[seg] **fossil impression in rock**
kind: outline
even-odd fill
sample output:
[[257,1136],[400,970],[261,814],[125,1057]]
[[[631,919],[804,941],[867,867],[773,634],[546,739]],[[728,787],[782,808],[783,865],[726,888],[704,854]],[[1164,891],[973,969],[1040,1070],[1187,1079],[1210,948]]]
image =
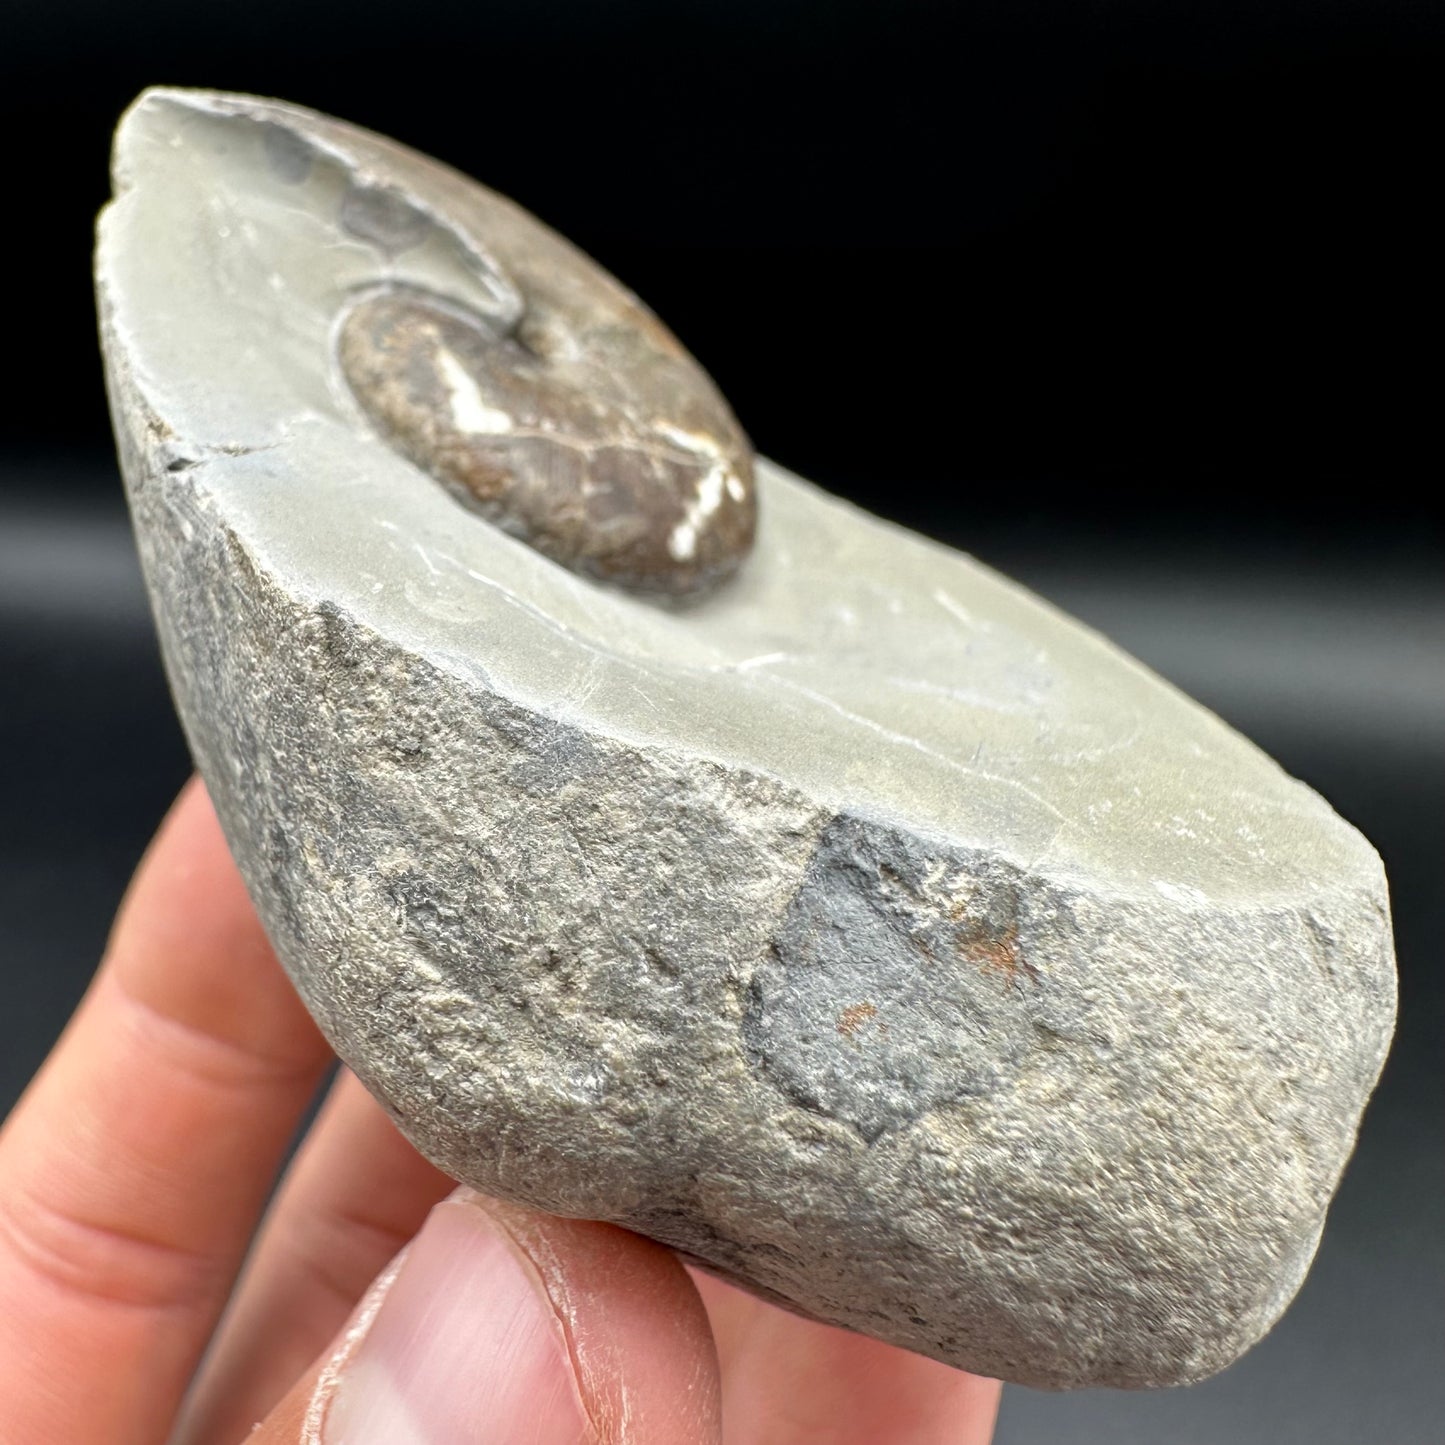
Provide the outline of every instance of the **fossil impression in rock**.
[[166,662],[189,739],[270,938],[336,1050],[436,1164],[475,1187],[549,1210],[622,1223],[791,1308],[992,1376],[1047,1386],[1181,1383],[1221,1369],[1269,1328],[1303,1279],[1393,1027],[1394,981],[1385,878],[1366,840],[1250,744],[1109,644],[970,559],[869,517],[758,458],[704,373],[636,300],[553,233],[500,197],[399,145],[296,107],[226,94],[153,90],[122,121],[98,254],[99,297],[116,432]]

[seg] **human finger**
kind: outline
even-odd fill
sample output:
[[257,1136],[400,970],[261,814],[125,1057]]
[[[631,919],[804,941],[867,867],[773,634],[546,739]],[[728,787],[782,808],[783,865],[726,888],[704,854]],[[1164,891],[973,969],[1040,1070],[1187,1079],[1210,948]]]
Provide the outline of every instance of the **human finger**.
[[986,1445],[993,1435],[1001,1389],[999,1382],[964,1372],[864,1336],[792,1315],[699,1271],[694,1277],[708,1310],[721,1361],[725,1445],[854,1445]]
[[136,874],[95,979],[57,1046],[0,1133],[0,1399],[5,1402],[6,1445],[48,1445],[57,1440],[106,1440],[111,1445],[150,1445],[163,1436],[224,1302],[286,1145],[329,1060],[328,1050],[273,956],[232,863],[204,789],[194,782],[181,793]]
[[610,1225],[550,1217],[461,1190],[433,1209],[416,1240],[361,1303],[339,1340],[248,1441],[252,1445],[582,1445],[713,1445],[721,1439],[717,1359],[703,1306],[684,1268],[663,1247]]
[[373,1280],[421,1227],[430,1209],[456,1185],[414,1150],[351,1073],[343,1070],[292,1163],[265,1220],[237,1290],[186,1407],[172,1445],[230,1445],[270,1411],[341,1328]]

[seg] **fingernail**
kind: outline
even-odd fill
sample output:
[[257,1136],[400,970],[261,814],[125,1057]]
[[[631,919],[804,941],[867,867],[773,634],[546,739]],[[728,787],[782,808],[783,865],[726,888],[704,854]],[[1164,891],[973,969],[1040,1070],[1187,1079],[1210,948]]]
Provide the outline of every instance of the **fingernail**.
[[410,1247],[365,1334],[344,1365],[321,1424],[323,1445],[487,1445],[525,1441],[530,1445],[576,1445],[591,1438],[562,1326],[535,1267],[503,1227],[465,1190],[436,1206]]

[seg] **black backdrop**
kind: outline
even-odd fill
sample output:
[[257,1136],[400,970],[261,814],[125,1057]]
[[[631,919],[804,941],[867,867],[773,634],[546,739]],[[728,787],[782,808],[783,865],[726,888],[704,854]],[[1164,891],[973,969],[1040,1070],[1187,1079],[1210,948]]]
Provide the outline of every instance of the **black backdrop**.
[[105,196],[108,129],[135,91],[153,82],[239,88],[294,99],[397,136],[510,193],[594,254],[653,305],[714,374],[762,451],[877,510],[968,547],[1089,618],[1255,737],[1365,829],[1384,851],[1395,889],[1402,976],[1402,1036],[1302,1300],[1265,1344],[1215,1383],[1162,1396],[1008,1397],[999,1441],[1426,1442],[1442,1438],[1445,1317],[1440,945],[1445,744],[1438,481],[1438,227],[1445,10],[1422,3],[1243,4],[730,0],[573,4],[259,0],[225,6],[158,0],[6,0],[0,19],[6,377],[0,436],[0,1101],[14,1098],[82,985],[132,857],[185,768],[127,545],[101,390],[88,276],[92,216]]
[[1438,192],[1445,12],[1426,3],[1204,4],[994,0],[976,5],[894,0],[640,0],[587,4],[256,0],[229,6],[147,0],[6,0],[2,75],[12,355],[25,363],[0,414],[0,442],[104,449],[106,428],[94,386],[82,402],[62,379],[84,377],[92,326],[83,275],[92,213],[106,194],[104,133],[145,83],[203,84],[297,98],[435,153],[521,200],[638,288],[713,370],[764,450],[803,471],[870,494],[901,468],[931,493],[915,507],[1017,511],[1022,498],[1088,518],[1123,509],[1257,522],[1262,502],[1296,527],[1397,523],[1432,430],[1432,378],[1414,349],[1437,342],[1423,290],[1440,234],[1426,228]]

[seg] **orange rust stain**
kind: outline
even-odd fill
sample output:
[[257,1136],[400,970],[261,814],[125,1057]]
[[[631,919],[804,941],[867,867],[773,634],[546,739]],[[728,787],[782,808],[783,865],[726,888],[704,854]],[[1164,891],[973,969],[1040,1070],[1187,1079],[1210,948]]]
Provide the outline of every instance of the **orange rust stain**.
[[1001,977],[1009,986],[1038,981],[1038,972],[1024,958],[1019,942],[1017,928],[1012,925],[996,935],[970,938],[960,943],[960,952],[983,971]]
[[863,1002],[846,1007],[842,1010],[836,1027],[839,1034],[849,1038],[853,1037],[866,1023],[877,1015],[877,1007],[870,1002]]

